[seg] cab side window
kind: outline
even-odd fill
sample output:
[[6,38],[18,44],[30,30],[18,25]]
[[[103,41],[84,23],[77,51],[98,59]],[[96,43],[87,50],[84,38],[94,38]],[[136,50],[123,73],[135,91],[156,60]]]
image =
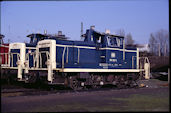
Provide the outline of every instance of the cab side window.
[[109,37],[109,35],[107,39],[108,41],[108,46],[113,47],[120,47],[122,44],[122,40],[121,40],[117,37]]

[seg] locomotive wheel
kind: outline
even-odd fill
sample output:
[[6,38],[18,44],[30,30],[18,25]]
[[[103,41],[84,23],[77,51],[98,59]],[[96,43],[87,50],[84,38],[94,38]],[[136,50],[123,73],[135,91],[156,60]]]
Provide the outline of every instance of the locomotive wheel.
[[101,77],[97,76],[91,75],[90,79],[91,77],[91,87],[94,89],[98,89],[102,87],[98,84],[101,84],[99,82],[101,81]]
[[117,88],[121,89],[126,88],[126,84],[125,84],[127,80],[126,79],[124,76],[118,76],[117,79],[118,83],[116,84]]
[[81,87],[80,82],[75,78],[72,79],[71,77],[69,84],[70,88],[72,88],[74,90],[80,90],[84,87]]

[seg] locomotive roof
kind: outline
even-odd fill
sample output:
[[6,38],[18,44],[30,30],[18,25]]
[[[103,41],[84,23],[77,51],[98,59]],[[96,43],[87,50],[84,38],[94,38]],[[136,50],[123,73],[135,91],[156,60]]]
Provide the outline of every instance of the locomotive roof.
[[[104,35],[102,36],[108,35],[113,37],[124,38],[123,36],[116,35],[104,33],[99,32],[94,30],[94,33],[98,35]],[[85,35],[87,34],[84,34],[80,36],[84,37],[87,36]]]
[[33,33],[26,36],[30,38],[33,37],[35,36],[33,35],[39,35],[41,37],[47,37],[45,35],[38,33],[33,34],[35,33]]
[[64,35],[56,35],[46,34],[45,36],[56,39],[63,40],[67,40],[69,38]]
[[96,33],[103,35],[108,35],[113,37],[124,38],[123,36],[116,35],[104,33],[101,33],[97,31],[93,31]]
[[30,38],[33,37],[35,36],[33,35],[36,35],[40,37],[41,38],[47,37],[61,40],[67,40],[69,38],[64,36],[66,35],[56,35],[46,34],[34,33],[36,34],[33,33],[26,36]]
[[121,38],[123,38],[125,37],[117,35],[109,34],[109,36]]

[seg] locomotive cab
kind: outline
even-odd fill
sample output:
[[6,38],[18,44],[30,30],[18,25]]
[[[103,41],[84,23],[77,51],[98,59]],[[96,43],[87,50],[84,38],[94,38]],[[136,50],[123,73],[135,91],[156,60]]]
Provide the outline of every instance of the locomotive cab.
[[118,48],[123,49],[123,45],[124,37],[116,35],[114,35],[110,34],[110,31],[108,30],[107,29],[105,33],[101,33],[97,31],[94,30],[94,26],[90,26],[92,27],[85,32],[87,33],[81,36],[85,38],[84,41],[85,42],[92,43],[96,44],[97,49],[99,47],[103,47]]
[[114,69],[112,68],[119,69],[124,69],[122,68],[131,69],[138,69],[139,62],[138,61],[139,54],[137,48],[125,48],[125,43],[124,38],[125,37],[111,34],[110,33],[109,29],[108,31],[107,29],[105,33],[101,33],[94,30],[94,26],[93,26],[85,32],[87,33],[83,35],[85,37],[84,42],[88,42],[90,44],[95,44],[96,50],[97,50],[96,53],[100,54],[99,65],[101,67],[107,69]]

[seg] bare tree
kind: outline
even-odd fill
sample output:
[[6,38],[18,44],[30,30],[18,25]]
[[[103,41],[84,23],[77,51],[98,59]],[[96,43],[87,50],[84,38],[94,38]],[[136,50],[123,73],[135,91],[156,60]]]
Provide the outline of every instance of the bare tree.
[[164,55],[169,56],[170,54],[170,48],[168,47],[170,47],[169,43],[170,45],[169,41],[170,43],[169,37],[169,33],[168,30],[166,36],[165,34],[166,38],[166,42],[165,45],[166,51],[165,49],[166,54]]
[[162,29],[160,30],[157,32],[156,31],[156,36],[155,36],[157,41],[160,45],[161,56],[162,54],[163,56],[166,55],[166,49],[167,51],[166,44],[167,46],[169,41],[168,32],[165,30]]
[[164,56],[169,55],[169,34],[167,30],[162,29],[160,30],[155,33],[150,35],[149,43],[151,50],[152,54],[153,52],[160,55],[159,56],[161,56],[161,55]]
[[127,46],[128,45],[133,45],[134,43],[134,39],[133,41],[131,33],[128,33],[126,36],[126,42],[125,40]]
[[150,49],[150,52],[154,55],[156,52],[156,44],[157,42],[153,34],[151,32],[149,42]]
[[116,34],[120,36],[121,36],[125,37],[125,33],[124,29],[121,29],[117,30]]

